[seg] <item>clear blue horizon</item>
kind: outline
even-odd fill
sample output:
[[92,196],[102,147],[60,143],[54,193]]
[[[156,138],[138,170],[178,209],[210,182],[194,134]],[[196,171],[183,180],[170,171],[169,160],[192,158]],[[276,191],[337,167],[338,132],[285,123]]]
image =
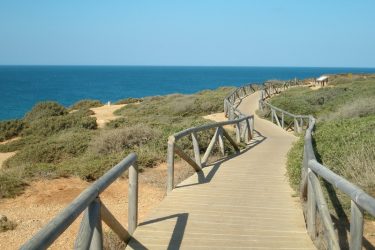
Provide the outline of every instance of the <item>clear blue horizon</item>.
[[116,0],[109,3],[101,1],[74,1],[70,0],[59,2],[43,0],[39,1],[11,1],[5,0],[0,2],[0,65],[33,65],[80,66],[198,66],[269,67],[300,67],[375,68],[375,33],[371,31],[375,22],[374,10],[375,2],[368,0],[355,1],[323,0],[310,1],[284,0],[251,1],[239,0],[231,2],[222,0],[160,1],[143,1],[129,2]]

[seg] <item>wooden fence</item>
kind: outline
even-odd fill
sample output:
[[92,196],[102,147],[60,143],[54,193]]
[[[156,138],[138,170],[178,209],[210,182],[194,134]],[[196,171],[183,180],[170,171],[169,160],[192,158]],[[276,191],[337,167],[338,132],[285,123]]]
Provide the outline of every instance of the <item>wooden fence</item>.
[[[168,140],[168,147],[167,160],[168,170],[167,191],[169,192],[173,190],[174,186],[174,165],[175,153],[184,160],[198,172],[207,164],[208,159],[211,154],[216,143],[219,143],[220,150],[223,155],[225,154],[224,142],[224,138],[226,138],[237,153],[241,150],[238,145],[241,141],[248,143],[253,136],[254,124],[254,116],[246,116],[233,120],[204,125],[187,129],[170,136]],[[215,129],[215,132],[207,148],[202,157],[201,154],[201,150],[197,133],[203,131],[207,131],[211,129]],[[175,143],[183,137],[191,137],[191,141],[193,146],[194,158],[191,157]],[[223,127],[229,125],[235,126],[236,135],[234,140],[231,136]]]
[[271,121],[275,124],[284,129],[288,131],[293,131],[297,133],[302,133],[304,129],[308,127],[309,116],[305,115],[296,115],[283,110],[272,105],[266,101],[268,99],[275,95],[279,94],[283,91],[293,86],[300,86],[304,83],[296,79],[293,81],[287,81],[282,83],[278,83],[268,82],[264,84],[260,93],[261,95],[259,102],[259,110],[265,113],[265,117],[271,116]]
[[[138,169],[136,163],[136,156],[133,152],[115,166],[85,190],[75,199],[59,214],[20,248],[23,249],[34,249],[32,250],[46,249],[66,230],[83,211],[85,211],[75,243],[74,249],[103,249],[102,220],[118,235],[118,237],[126,243],[130,239],[130,235],[134,232],[137,226],[138,214]],[[129,168],[128,226],[128,230],[126,230],[101,201],[99,195],[112,183],[124,173]]]
[[[307,203],[305,215],[308,232],[313,241],[318,237],[317,216],[319,214],[323,225],[325,238],[329,249],[340,249],[339,239],[334,227],[330,213],[324,196],[319,178],[327,182],[348,196],[351,200],[350,237],[349,245],[351,250],[362,249],[364,214],[366,210],[370,215],[375,216],[375,199],[361,189],[344,178],[336,174],[325,166],[319,163],[316,158],[312,142],[313,138],[312,136],[316,121],[313,116],[295,115],[266,103],[266,99],[276,94],[281,93],[273,89],[269,89],[262,94],[259,103],[259,108],[269,107],[272,113],[274,121],[281,127],[287,129],[283,122],[284,115],[291,116],[294,120],[294,130],[298,132],[302,132],[303,124],[306,124],[306,129],[304,141],[304,150],[302,167],[301,196]],[[277,112],[281,113],[281,123],[279,118],[275,113]]]
[[[208,159],[211,154],[214,147],[217,142],[219,143],[220,150],[223,156],[225,153],[224,142],[224,138],[226,138],[234,149],[236,153],[240,153],[239,143],[242,142],[248,143],[253,138],[254,130],[254,115],[247,116],[240,112],[237,108],[243,98],[255,92],[258,86],[252,84],[248,84],[241,87],[237,88],[224,98],[224,113],[227,118],[228,116],[228,121],[211,124],[190,128],[177,133],[169,137],[168,142],[168,147],[167,160],[168,170],[167,191],[169,192],[173,190],[174,186],[174,165],[175,153],[184,160],[198,172],[207,164]],[[211,140],[202,157],[197,133],[203,131],[207,131],[211,129],[215,129],[215,132]],[[190,157],[186,152],[175,143],[183,137],[191,137],[191,141],[193,146],[194,158]],[[224,126],[229,126],[235,126],[235,139],[225,130]]]

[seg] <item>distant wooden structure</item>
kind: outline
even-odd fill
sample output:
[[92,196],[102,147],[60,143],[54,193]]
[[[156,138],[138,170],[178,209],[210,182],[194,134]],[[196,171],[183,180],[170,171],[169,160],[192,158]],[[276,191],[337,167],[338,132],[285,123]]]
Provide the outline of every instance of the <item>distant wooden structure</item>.
[[328,84],[328,76],[323,75],[321,76],[315,80],[315,84],[320,84],[321,87],[323,87]]

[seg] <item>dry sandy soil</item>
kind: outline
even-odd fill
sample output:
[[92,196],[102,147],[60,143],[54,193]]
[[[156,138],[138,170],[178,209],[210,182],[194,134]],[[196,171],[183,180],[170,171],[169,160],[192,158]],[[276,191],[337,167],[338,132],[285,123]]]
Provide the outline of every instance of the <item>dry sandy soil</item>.
[[[8,219],[17,223],[17,229],[0,233],[0,249],[4,250],[9,249],[16,249],[39,230],[73,200],[81,192],[91,184],[78,178],[60,178],[62,179],[45,180],[33,182],[30,185],[21,196],[13,199],[5,199],[0,201],[0,210],[2,214],[8,217]],[[139,220],[142,221],[150,210],[158,205],[165,195],[166,175],[166,165],[162,164],[154,168],[147,169],[139,175]],[[100,196],[102,201],[122,224],[127,228],[128,181],[125,177],[117,180],[104,192]],[[73,245],[82,215],[81,215],[63,235],[52,245],[51,249],[72,249]],[[178,162],[175,166],[178,183],[192,174],[191,168],[185,164]],[[103,230],[108,231],[108,229],[105,225]]]
[[125,104],[121,104],[117,105],[106,105],[99,107],[95,108],[91,108],[91,109],[95,114],[93,115],[91,115],[97,119],[97,123],[99,128],[103,128],[107,122],[114,120],[118,118],[118,116],[114,115],[113,112],[127,105]]
[[[8,159],[16,154],[16,152],[1,153],[0,151],[0,169],[2,168],[2,164]],[[0,142],[0,144],[4,144],[20,139],[20,137],[16,137],[6,141]]]
[[[224,112],[220,113],[216,113],[204,116],[202,117],[205,119],[210,120],[216,122],[221,122],[229,120],[225,117],[225,116]],[[234,131],[234,126],[230,125],[228,125],[223,127],[227,130]]]

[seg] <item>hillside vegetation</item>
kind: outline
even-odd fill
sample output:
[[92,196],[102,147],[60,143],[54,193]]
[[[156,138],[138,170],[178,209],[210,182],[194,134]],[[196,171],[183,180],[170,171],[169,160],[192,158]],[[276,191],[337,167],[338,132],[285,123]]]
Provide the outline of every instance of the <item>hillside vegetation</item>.
[[[131,103],[116,112],[121,118],[110,122],[104,129],[98,129],[95,118],[91,117],[92,111],[88,108],[100,106],[100,102],[93,100],[84,100],[77,103],[68,109],[55,102],[45,102],[37,104],[23,119],[0,122],[0,142],[20,135],[19,139],[0,146],[0,152],[10,152],[17,151],[16,155],[5,162],[0,172],[0,198],[15,196],[20,193],[28,182],[42,178],[52,178],[74,176],[78,176],[86,180],[95,180],[131,152],[136,152],[139,158],[138,163],[140,168],[153,166],[166,160],[167,136],[183,129],[209,122],[201,116],[218,112],[223,112],[223,98],[230,92],[231,88],[220,88],[216,90],[209,90],[190,95],[175,94],[166,96],[158,96],[139,99],[125,99],[119,102],[124,103]],[[201,139],[205,140],[204,135]]]
[[[316,128],[314,134],[314,144],[315,150],[318,160],[338,174],[359,186],[371,195],[375,195],[375,79],[375,75],[343,75],[331,76],[329,86],[312,91],[309,87],[298,87],[290,89],[277,96],[273,97],[270,101],[273,105],[295,114],[313,114],[317,119]],[[291,149],[288,156],[288,172],[289,178],[293,187],[297,188],[300,184],[302,155],[303,151],[303,137]],[[344,195],[338,194],[345,210],[349,210],[350,204]]]

